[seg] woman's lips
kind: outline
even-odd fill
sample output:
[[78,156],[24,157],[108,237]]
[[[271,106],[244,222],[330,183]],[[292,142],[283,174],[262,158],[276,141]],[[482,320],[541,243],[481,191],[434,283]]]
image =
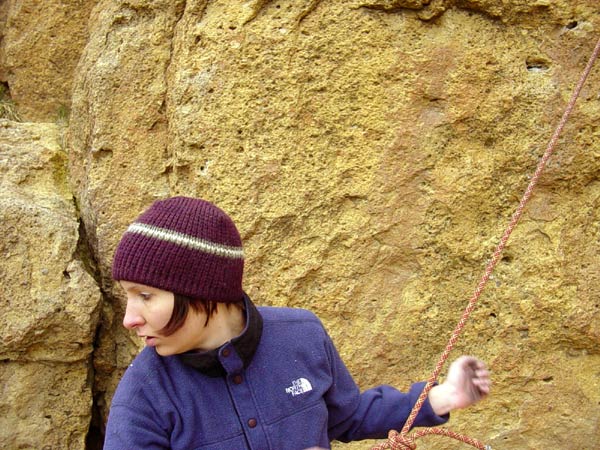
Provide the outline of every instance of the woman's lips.
[[156,344],[156,337],[152,336],[145,336],[144,338],[146,346],[155,346]]

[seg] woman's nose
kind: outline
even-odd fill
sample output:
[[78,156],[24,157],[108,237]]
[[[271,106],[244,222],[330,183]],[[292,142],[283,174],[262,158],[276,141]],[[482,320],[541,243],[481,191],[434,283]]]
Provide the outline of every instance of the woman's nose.
[[142,316],[132,304],[133,303],[128,300],[123,321],[123,326],[127,329],[133,329],[144,324],[144,320]]

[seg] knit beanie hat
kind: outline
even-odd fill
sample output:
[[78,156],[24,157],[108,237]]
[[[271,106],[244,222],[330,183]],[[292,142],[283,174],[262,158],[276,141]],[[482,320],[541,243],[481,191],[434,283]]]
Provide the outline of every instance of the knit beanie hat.
[[242,281],[244,261],[241,239],[234,223],[226,213],[208,201],[186,197],[174,197],[164,200],[155,202],[127,229],[119,243],[113,259],[112,276],[115,280],[131,281],[193,298],[219,302],[235,302],[243,300]]

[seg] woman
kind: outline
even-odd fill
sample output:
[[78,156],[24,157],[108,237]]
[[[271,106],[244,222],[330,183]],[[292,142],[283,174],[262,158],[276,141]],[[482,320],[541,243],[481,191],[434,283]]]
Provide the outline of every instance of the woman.
[[[243,254],[240,236],[233,222],[222,210],[204,200],[176,196],[154,204],[128,228],[118,246],[113,263],[113,278],[121,284],[128,298],[123,325],[145,340],[146,346],[126,371],[113,397],[105,437],[104,449],[300,450],[312,447],[329,448],[332,440],[346,441],[385,437],[390,429],[400,430],[425,383],[414,384],[406,394],[390,386],[380,386],[361,393],[345,366],[318,318],[306,310],[288,308],[256,307],[242,289]],[[443,384],[433,387],[415,422],[415,426],[432,426],[447,422],[450,410],[469,406],[488,394],[490,386],[489,374],[482,362],[472,357],[461,357],[451,365],[447,379]]]

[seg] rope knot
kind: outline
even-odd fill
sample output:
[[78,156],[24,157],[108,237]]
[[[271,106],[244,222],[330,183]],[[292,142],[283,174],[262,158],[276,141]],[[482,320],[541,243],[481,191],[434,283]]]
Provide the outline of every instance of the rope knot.
[[414,450],[417,448],[413,437],[408,435],[398,433],[392,430],[389,434],[389,440],[391,444],[391,448],[394,450]]

